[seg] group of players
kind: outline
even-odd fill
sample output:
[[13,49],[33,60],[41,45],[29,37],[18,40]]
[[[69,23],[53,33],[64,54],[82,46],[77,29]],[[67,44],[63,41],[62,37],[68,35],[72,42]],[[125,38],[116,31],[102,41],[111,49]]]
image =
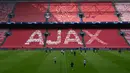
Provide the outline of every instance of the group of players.
[[[70,66],[72,69],[73,71],[74,64],[73,60],[72,62],[71,60]],[[71,54],[75,54],[73,55],[76,56],[76,51],[71,50]],[[86,59],[84,59],[83,62],[84,67],[86,67]],[[65,51],[63,50],[61,50],[61,52],[64,56]],[[54,62],[56,65],[56,57],[54,57]],[[86,54],[86,49],[85,52]],[[82,53],[82,50],[81,51]]]
[[[71,60],[70,66],[72,69],[73,71],[74,64],[73,60],[72,62]],[[71,51],[71,55],[72,53],[75,57],[76,55],[76,51],[72,50]],[[86,67],[86,59],[84,59],[83,62],[84,67]],[[52,59],[55,59],[53,60],[55,64],[57,63],[56,56]],[[64,50],[63,50],[61,50],[61,54],[63,54],[64,56],[65,52]],[[51,50],[47,50],[49,51],[45,50],[46,54],[48,51],[51,52]],[[82,50],[80,49],[81,54],[82,52]],[[86,49],[85,52],[86,54]]]
[[[72,62],[71,60],[70,66],[72,69],[73,71],[74,64],[73,60]],[[76,56],[76,51],[72,50],[71,49],[71,54],[74,54],[72,55]],[[83,62],[83,66],[86,67],[86,59],[84,59]],[[97,53],[99,49],[95,49],[97,48],[93,49],[93,52],[96,53]],[[57,63],[56,59],[56,55],[53,59],[54,59],[54,63],[56,64]],[[61,54],[63,54],[64,56],[65,52],[64,50],[63,50],[61,50]],[[118,52],[121,53],[122,51],[123,50],[119,49]],[[83,50],[81,48],[80,50],[81,54]],[[49,51],[50,53],[52,49],[50,49]],[[85,54],[87,50],[84,50]],[[44,51],[47,53],[47,50]]]

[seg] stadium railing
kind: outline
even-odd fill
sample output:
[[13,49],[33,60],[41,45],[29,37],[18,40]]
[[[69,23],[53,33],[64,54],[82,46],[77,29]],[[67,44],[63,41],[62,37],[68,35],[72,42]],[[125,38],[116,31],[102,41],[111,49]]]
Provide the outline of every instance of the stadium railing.
[[35,29],[42,28],[48,29],[51,28],[76,28],[80,29],[85,28],[120,28],[125,29],[126,28],[130,28],[130,22],[124,21],[126,22],[122,21],[117,21],[113,22],[0,22],[0,28],[28,28],[26,29],[31,28],[37,28]]
[[0,24],[82,24],[87,25],[88,24],[92,25],[97,24],[105,24],[103,25],[111,24],[115,25],[116,24],[124,24],[122,25],[126,24],[130,24],[130,22],[125,21],[121,21],[109,22],[101,22],[97,21],[99,22],[0,22]]

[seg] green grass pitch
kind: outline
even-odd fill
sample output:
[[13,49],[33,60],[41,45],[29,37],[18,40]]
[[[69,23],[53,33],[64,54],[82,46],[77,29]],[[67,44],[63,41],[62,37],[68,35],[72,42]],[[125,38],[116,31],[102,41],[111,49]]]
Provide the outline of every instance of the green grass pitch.
[[[36,50],[34,51],[25,51],[21,50],[7,51],[2,51],[1,49],[0,54],[0,73],[130,73],[130,51],[125,51],[120,54],[116,51],[100,51],[97,53],[93,53],[92,51],[88,51],[85,53],[84,54],[84,50],[82,54],[77,49],[76,53],[76,56],[75,56],[69,51],[65,51],[65,55],[61,54],[61,52],[59,51],[53,51],[50,53],[45,53],[45,51]],[[74,70],[71,69],[70,64],[71,61],[73,61],[75,65],[74,66]],[[83,65],[83,60],[85,59],[87,60],[87,64],[85,68]],[[56,56],[57,63],[55,65],[53,58]]]

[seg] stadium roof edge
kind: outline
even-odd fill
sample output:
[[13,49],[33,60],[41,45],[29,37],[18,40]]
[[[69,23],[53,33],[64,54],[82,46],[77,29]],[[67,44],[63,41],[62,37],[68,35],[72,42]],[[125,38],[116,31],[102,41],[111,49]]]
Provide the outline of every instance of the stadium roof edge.
[[0,0],[0,2],[115,2],[124,3],[128,2],[126,3],[130,2],[130,0],[86,0],[88,1],[84,0],[54,0],[56,1],[52,0],[47,1],[49,0]]

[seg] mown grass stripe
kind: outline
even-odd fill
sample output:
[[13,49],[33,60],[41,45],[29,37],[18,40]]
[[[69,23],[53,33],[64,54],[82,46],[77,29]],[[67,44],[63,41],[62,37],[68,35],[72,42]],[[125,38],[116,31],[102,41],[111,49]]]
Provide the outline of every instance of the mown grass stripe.
[[100,52],[102,53],[99,53],[100,56],[105,59],[109,60],[113,63],[119,66],[120,69],[124,69],[128,71],[130,71],[129,64],[130,66],[130,64],[129,60],[125,60],[125,59],[121,57],[111,53],[107,51],[106,52],[102,51]]

